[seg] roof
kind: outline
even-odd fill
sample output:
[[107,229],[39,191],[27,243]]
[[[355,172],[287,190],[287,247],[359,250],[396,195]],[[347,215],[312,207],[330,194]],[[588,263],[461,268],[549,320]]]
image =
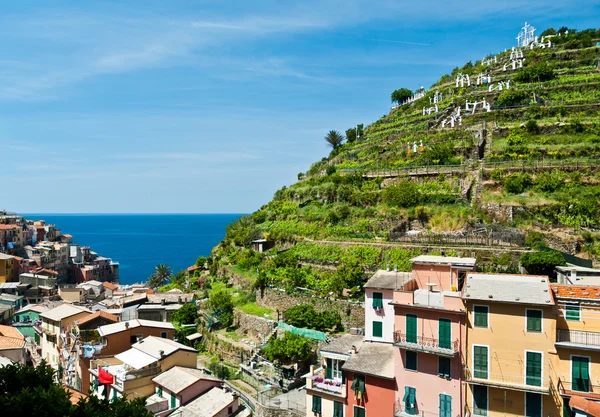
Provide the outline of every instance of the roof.
[[132,347],[154,357],[154,358],[159,359],[164,356],[168,356],[177,351],[182,350],[193,352],[197,352],[195,349],[171,340],[153,336],[149,336],[132,345]]
[[578,395],[573,395],[570,399],[568,404],[571,408],[582,411],[590,416],[600,416],[600,403],[586,399],[587,398],[576,396]]
[[401,288],[405,284],[412,279],[412,273],[408,272],[400,272],[383,270],[379,270],[365,283],[364,288],[383,289],[388,289],[392,290]]
[[145,367],[156,362],[157,362],[157,358],[133,348],[128,350],[114,356],[115,358],[132,367],[137,370]]
[[91,313],[91,311],[86,309],[82,307],[75,306],[68,304],[63,304],[57,307],[46,311],[40,315],[42,318],[46,318],[55,321],[59,321],[66,318],[82,313]]
[[15,258],[13,256],[2,253],[0,253],[0,260],[10,260]]
[[0,368],[4,367],[5,366],[13,365],[14,363],[13,361],[6,357],[0,356]]
[[212,417],[218,414],[222,410],[230,405],[236,400],[233,394],[217,387],[213,387],[204,394],[179,409],[180,415],[182,417]]
[[82,393],[71,388],[65,387],[63,388],[70,393],[70,400],[73,405],[76,405],[81,398],[88,398],[88,396]]
[[554,305],[553,298],[549,288],[549,280],[548,276],[534,275],[490,274],[474,273],[468,273],[466,279],[465,286],[463,289],[463,300],[478,300],[492,302],[499,302],[523,304],[546,305]]
[[356,346],[363,342],[363,336],[353,335],[347,334],[340,337],[334,339],[326,345],[321,348],[321,351],[339,354],[343,354],[348,355],[353,345]]
[[0,289],[15,289],[18,287],[19,283],[20,282],[6,282],[4,283],[0,283]]
[[108,289],[112,291],[118,289],[118,286],[110,282],[105,281],[104,283],[103,281],[103,286]]
[[117,322],[119,321],[118,317],[112,314],[110,314],[102,310],[101,310],[87,316],[79,320],[78,321],[78,325],[81,325],[96,319],[98,318],[102,318],[110,321]]
[[564,285],[552,284],[551,287],[553,293],[556,298],[564,298],[582,300],[595,300],[600,301],[600,286],[584,286],[568,285]]
[[206,380],[222,382],[222,380],[211,375],[206,374],[202,370],[193,368],[187,368],[176,366],[160,374],[153,379],[154,382],[172,392],[178,394],[185,389],[202,380]]
[[0,224],[0,230],[8,230],[17,229],[21,227],[15,224]]
[[361,373],[387,379],[395,379],[394,364],[394,353],[395,349],[392,344],[384,343],[363,342],[357,349],[357,353],[353,353],[343,366],[342,370]]
[[37,305],[29,305],[19,310],[16,314],[22,313],[26,312],[31,311],[39,313],[42,313],[49,310],[50,308],[46,306],[39,304],[35,304]]
[[15,328],[10,326],[0,325],[0,349],[8,349],[23,348],[25,345],[25,339],[23,335]]
[[0,303],[0,314],[5,313],[3,312],[9,311],[13,309],[13,306],[4,303]]
[[447,256],[421,255],[410,260],[411,263],[426,264],[432,264],[455,265],[474,267],[476,260],[475,258],[451,257]]
[[0,294],[0,299],[8,301],[17,301],[23,299],[24,297],[19,295],[5,294]]
[[138,319],[132,319],[134,320],[123,321],[115,323],[102,326],[98,327],[98,331],[101,336],[105,336],[117,333],[131,329],[139,327],[144,327],[161,328],[174,330],[174,327],[172,323],[155,321]]
[[161,293],[159,294],[149,294],[147,295],[149,303],[153,303],[157,304],[164,300],[168,303],[184,303],[191,302],[195,295],[194,293],[180,293],[182,294],[174,293],[176,294],[170,293]]
[[199,269],[203,269],[203,267],[201,266],[194,265],[192,266],[191,266],[187,268],[187,272],[191,272]]

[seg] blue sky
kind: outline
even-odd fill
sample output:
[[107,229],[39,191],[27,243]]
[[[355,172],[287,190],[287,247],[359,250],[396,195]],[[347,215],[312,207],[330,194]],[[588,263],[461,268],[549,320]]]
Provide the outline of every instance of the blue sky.
[[24,212],[253,212],[269,200],[277,189],[290,184],[315,161],[328,154],[323,137],[330,128],[342,131],[358,123],[369,124],[388,112],[390,92],[397,88],[428,86],[455,67],[514,45],[517,33],[525,20],[540,29],[564,25],[581,29],[597,26],[600,6],[597,1],[417,1],[334,1],[330,0],[278,1],[36,1],[5,2],[0,19],[0,142],[5,190],[0,198],[0,209]]

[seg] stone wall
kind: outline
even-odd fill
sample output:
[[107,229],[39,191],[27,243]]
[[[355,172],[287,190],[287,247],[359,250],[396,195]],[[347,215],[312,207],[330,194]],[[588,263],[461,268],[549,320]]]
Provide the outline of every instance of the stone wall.
[[259,343],[266,343],[265,337],[267,339],[277,325],[276,321],[257,316],[244,313],[236,310],[235,315],[235,322],[238,327],[238,331],[250,338]]
[[300,304],[312,304],[316,311],[334,310],[339,312],[344,329],[357,328],[364,328],[364,308],[362,304],[341,300],[333,300],[321,298],[306,294],[290,294],[280,290],[266,289],[262,298],[259,291],[256,297],[256,304],[260,306],[270,308],[274,310],[278,309],[282,313],[290,308]]

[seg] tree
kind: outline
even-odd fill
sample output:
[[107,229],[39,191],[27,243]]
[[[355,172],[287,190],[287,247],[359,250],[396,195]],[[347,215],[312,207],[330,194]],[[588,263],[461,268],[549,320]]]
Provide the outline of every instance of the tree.
[[261,270],[261,272],[260,270],[256,279],[253,283],[252,285],[252,289],[253,291],[260,290],[261,298],[264,297],[264,291],[266,288],[268,284],[268,278],[265,272]]
[[164,264],[158,264],[155,268],[154,272],[150,278],[148,279],[147,284],[152,288],[158,288],[166,285],[167,281],[171,280],[173,275],[171,269],[168,265]]
[[328,145],[332,147],[334,151],[335,150],[340,147],[342,143],[344,139],[344,137],[338,131],[334,130],[330,130],[324,138]]
[[2,415],[11,416],[64,417],[149,417],[154,415],[145,408],[145,398],[137,398],[131,401],[126,398],[117,398],[111,401],[93,396],[82,398],[75,405],[71,404],[69,392],[55,382],[55,371],[43,361],[38,367],[25,367],[19,364],[11,365],[0,368],[0,407]]
[[207,258],[203,256],[198,256],[197,260],[196,258],[195,266],[198,266],[204,268],[206,264],[207,260]]
[[274,336],[269,340],[267,347],[263,349],[263,353],[269,360],[274,361],[276,360],[282,363],[299,362],[308,362],[312,360],[314,344],[311,340],[298,335],[293,334],[289,332],[285,332],[284,336],[281,339]]
[[207,302],[207,308],[211,310],[219,320],[223,328],[224,327],[230,327],[233,323],[233,303],[231,295],[228,291],[222,290],[217,292],[213,292],[210,296]]
[[241,216],[237,221],[229,224],[226,228],[226,238],[232,241],[236,246],[249,246],[253,240],[259,237],[259,232],[256,228],[254,221],[250,215]]
[[417,205],[420,200],[420,193],[418,188],[412,181],[402,181],[396,185],[388,186],[383,192],[383,198],[386,203],[392,206],[409,207]]
[[173,313],[171,320],[172,322],[176,322],[181,325],[188,324],[194,324],[198,316],[198,310],[195,304],[191,303],[187,303]]
[[413,96],[413,92],[410,90],[406,88],[402,88],[395,90],[391,95],[391,99],[392,103],[403,104],[401,103]]
[[567,266],[566,262],[562,254],[556,251],[538,251],[536,252],[528,252],[523,254],[520,259],[521,266],[530,274],[537,275],[548,275],[553,281],[556,275],[555,270],[555,266]]
[[551,35],[556,35],[557,33],[557,32],[553,27],[549,27],[541,33],[540,37],[543,37]]
[[350,128],[345,131],[347,141],[350,143],[354,142],[357,138],[357,129],[355,128]]

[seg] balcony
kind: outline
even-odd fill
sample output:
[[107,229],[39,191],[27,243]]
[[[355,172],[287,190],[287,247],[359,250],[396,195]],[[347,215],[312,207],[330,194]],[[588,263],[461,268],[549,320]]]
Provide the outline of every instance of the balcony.
[[559,378],[558,384],[558,388],[560,395],[565,396],[576,396],[583,397],[587,399],[596,400],[600,400],[600,385],[591,385],[588,380],[587,389],[589,390],[585,391],[573,390],[574,386],[572,381],[564,380]]
[[499,372],[487,372],[487,378],[476,377],[470,368],[465,368],[465,379],[467,383],[487,386],[491,387],[536,393],[548,394],[552,383],[550,379],[543,379],[541,378],[536,381],[539,384],[535,385],[526,383],[526,376],[522,374],[518,375]]
[[342,384],[341,381],[330,379],[326,379],[324,371],[321,369],[317,369],[314,373],[314,375],[309,375],[306,379],[306,389],[334,396],[341,398],[346,398],[346,384]]
[[420,336],[409,338],[406,333],[396,331],[394,334],[394,346],[404,349],[421,352],[434,354],[449,357],[453,357],[459,350],[459,343],[458,339],[451,341],[441,341],[440,339],[424,337]]
[[555,343],[555,347],[572,348],[577,348],[585,350],[591,350],[600,351],[600,332],[578,331],[563,329],[557,329],[557,339]]

